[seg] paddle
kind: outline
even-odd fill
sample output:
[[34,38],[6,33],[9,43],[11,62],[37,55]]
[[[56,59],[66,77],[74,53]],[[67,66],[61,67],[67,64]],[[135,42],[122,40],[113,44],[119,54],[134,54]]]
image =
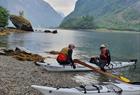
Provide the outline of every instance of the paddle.
[[93,71],[99,73],[108,77],[110,77],[123,82],[128,83],[130,82],[130,80],[122,76],[113,75],[112,73],[106,72],[101,71],[101,70],[94,67],[90,65],[85,63],[86,62],[83,62],[78,59],[74,59],[74,63],[77,63],[86,67],[87,67]]

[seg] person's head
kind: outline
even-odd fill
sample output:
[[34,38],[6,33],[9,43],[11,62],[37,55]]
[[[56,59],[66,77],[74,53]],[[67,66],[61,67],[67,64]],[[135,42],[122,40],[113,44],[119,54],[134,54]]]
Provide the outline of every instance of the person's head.
[[100,49],[106,48],[107,47],[103,44],[101,44],[100,47]]
[[68,48],[73,49],[75,48],[75,45],[74,44],[70,44],[69,43]]

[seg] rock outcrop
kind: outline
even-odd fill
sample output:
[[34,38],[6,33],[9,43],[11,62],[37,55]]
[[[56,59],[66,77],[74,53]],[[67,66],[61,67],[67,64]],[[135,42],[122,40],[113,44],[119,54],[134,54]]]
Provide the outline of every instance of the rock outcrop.
[[21,16],[11,15],[10,18],[11,22],[14,24],[17,29],[19,29],[27,31],[33,31],[33,29],[31,24],[28,20]]

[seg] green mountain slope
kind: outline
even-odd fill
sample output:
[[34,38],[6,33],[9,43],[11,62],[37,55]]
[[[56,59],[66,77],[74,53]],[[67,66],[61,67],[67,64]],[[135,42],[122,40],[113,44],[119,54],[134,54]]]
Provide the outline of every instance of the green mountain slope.
[[[112,29],[127,30],[131,30],[140,31],[140,0],[78,0],[75,6],[75,7],[74,11],[65,18],[61,24],[60,27],[65,28],[74,28],[76,27],[71,27],[75,22],[76,21],[83,16],[88,16],[93,17],[94,27],[91,28],[103,28]],[[82,28],[81,26],[80,28]]]

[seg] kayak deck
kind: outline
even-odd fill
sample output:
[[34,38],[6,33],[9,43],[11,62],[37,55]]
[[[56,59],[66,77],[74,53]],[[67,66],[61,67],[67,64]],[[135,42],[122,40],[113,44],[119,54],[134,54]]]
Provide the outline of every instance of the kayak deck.
[[58,88],[43,86],[32,85],[32,87],[36,89],[42,93],[42,94],[47,95],[140,95],[140,85],[136,85],[123,83],[104,83],[106,84],[102,83],[104,84],[90,85],[86,86],[82,85],[78,87],[72,88]]
[[[38,62],[35,64],[39,65],[48,71],[90,71],[92,70],[88,68],[78,64],[76,64],[76,69],[73,69],[72,66],[68,65],[64,66],[63,65],[59,65],[59,63],[55,60],[57,59],[48,59],[44,62],[46,63],[42,63]],[[134,62],[127,62],[113,61],[109,66],[105,66],[105,69],[110,70],[115,69],[122,68],[134,65],[136,63]],[[95,64],[91,63],[87,61],[85,63],[90,65],[98,69],[100,69],[99,66],[98,66]]]

